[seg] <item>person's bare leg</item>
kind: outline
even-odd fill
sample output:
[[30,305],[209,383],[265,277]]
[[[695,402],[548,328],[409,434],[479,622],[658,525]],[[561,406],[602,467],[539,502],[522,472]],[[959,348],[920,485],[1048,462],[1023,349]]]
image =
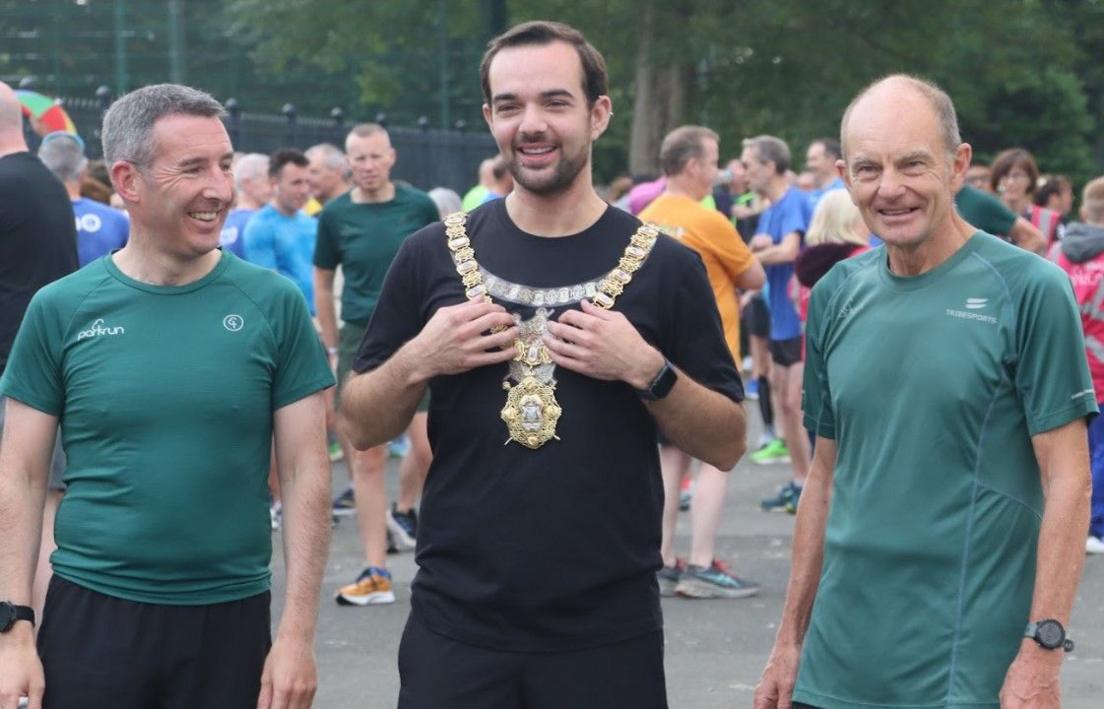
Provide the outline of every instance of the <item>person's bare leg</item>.
[[407,430],[411,448],[399,464],[399,495],[396,506],[398,512],[407,513],[415,507],[421,494],[432,457],[427,434],[427,412],[416,412]]
[[781,430],[791,458],[795,483],[803,487],[810,463],[809,441],[802,424],[801,393],[803,370],[803,363],[799,362],[789,367],[774,366],[772,371],[776,373],[772,382],[776,404],[776,414],[779,420]]
[[52,576],[52,570],[49,559],[56,547],[54,536],[54,525],[58,508],[63,495],[63,491],[50,489],[47,493],[44,505],[40,545],[32,592],[32,603],[37,619],[36,628],[41,627],[41,623],[47,590]]
[[703,462],[699,468],[695,484],[694,504],[691,509],[691,521],[692,527],[691,550],[688,563],[696,566],[710,567],[715,557],[715,541],[722,515],[729,477],[729,473]]
[[690,456],[673,446],[664,445],[660,447],[660,459],[664,488],[664,504],[662,521],[661,554],[664,566],[671,567],[675,565],[676,559],[673,544],[679,509],[680,483],[683,476],[689,469],[691,462]]
[[380,445],[365,451],[357,451],[350,447],[351,457],[347,458],[354,491],[357,516],[357,525],[365,555],[366,565],[382,568],[386,568],[387,551],[386,528],[387,500],[385,485],[385,467],[387,456],[387,445]]

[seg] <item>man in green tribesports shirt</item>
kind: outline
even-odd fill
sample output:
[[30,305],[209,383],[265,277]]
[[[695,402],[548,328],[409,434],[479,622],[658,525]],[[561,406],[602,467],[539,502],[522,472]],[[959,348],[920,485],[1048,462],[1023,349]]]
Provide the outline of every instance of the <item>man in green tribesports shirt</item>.
[[953,103],[937,86],[898,74],[873,83],[854,100],[842,118],[840,172],[867,225],[886,246],[837,265],[814,287],[809,308],[803,409],[805,426],[816,434],[814,461],[798,509],[789,589],[774,647],[756,694],[755,709],[799,707],[834,709],[1060,707],[1059,673],[1064,652],[1072,647],[1065,634],[1083,562],[1090,490],[1086,419],[1097,411],[1072,290],[1061,269],[970,225],[956,213],[952,202],[970,164],[971,148],[960,140]]
[[[346,138],[346,153],[355,187],[328,203],[320,214],[314,258],[315,300],[319,325],[339,382],[345,379],[375,309],[388,270],[406,236],[440,219],[435,204],[425,193],[390,180],[396,154],[386,130],[378,124],[362,124],[353,128]],[[365,606],[395,602],[391,579],[386,567],[389,528],[399,547],[414,548],[416,531],[415,505],[431,460],[426,428],[428,400],[424,400],[408,429],[412,448],[400,465],[400,493],[398,503],[389,511],[384,480],[387,445],[358,452],[341,436],[353,490],[354,505],[349,505],[348,493],[334,501],[335,514],[355,513],[365,556],[363,572],[350,584],[339,589],[336,599],[340,604]],[[334,294],[335,269],[340,266],[345,280],[340,301],[343,326],[338,330]]]
[[[166,84],[142,88],[118,99],[104,116],[103,145],[112,180],[132,219],[128,245],[37,292],[27,311],[0,384],[8,400],[0,460],[0,652],[0,706],[13,709],[20,695],[30,695],[30,707],[147,709],[151,707],[309,707],[317,683],[313,649],[318,599],[329,539],[329,469],[325,443],[323,393],[334,382],[302,295],[291,281],[218,249],[220,230],[233,200],[232,149],[218,102],[193,88]],[[36,652],[31,622],[5,626],[4,609],[29,602],[50,455],[59,420],[69,461],[63,478],[68,487],[57,515],[53,570]],[[274,644],[270,633],[270,531],[267,474],[274,441],[285,510],[284,544],[287,592]]]

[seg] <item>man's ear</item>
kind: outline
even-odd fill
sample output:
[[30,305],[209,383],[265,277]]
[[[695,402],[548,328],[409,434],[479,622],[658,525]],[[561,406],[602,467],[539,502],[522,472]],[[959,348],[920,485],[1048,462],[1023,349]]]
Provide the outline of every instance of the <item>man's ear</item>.
[[141,178],[137,166],[130,162],[121,160],[115,162],[110,169],[110,176],[112,184],[115,190],[126,203],[140,202],[140,191],[137,184]]

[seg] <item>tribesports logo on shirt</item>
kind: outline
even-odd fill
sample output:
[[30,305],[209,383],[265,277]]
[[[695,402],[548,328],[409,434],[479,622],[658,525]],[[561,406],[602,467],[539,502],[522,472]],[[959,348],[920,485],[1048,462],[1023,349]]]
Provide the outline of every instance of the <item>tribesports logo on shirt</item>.
[[83,339],[101,336],[116,335],[120,335],[125,333],[125,329],[121,326],[109,327],[104,326],[105,321],[102,317],[93,322],[89,329],[79,332],[77,339],[78,342]]
[[985,308],[988,304],[988,298],[967,298],[964,306],[967,310],[958,310],[949,308],[945,311],[948,316],[966,320],[971,320],[994,325],[998,324],[998,320],[994,317],[975,312],[966,312]]

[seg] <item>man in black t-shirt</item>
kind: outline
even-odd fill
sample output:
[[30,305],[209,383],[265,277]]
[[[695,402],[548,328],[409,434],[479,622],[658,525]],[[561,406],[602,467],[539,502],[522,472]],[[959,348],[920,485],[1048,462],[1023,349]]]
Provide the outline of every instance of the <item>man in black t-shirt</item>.
[[[75,220],[71,203],[65,185],[29,151],[22,132],[22,114],[17,97],[9,86],[0,81],[0,375],[2,375],[16,334],[31,298],[39,288],[76,270],[78,266]],[[55,445],[45,506],[39,562],[36,570],[32,606],[41,614],[50,572],[48,557],[54,548],[52,521],[61,499],[64,458],[59,445]],[[4,402],[0,399],[0,432],[3,432]]]
[[603,58],[575,29],[556,23],[534,22],[517,26],[492,42],[481,67],[486,119],[516,182],[511,195],[418,231],[404,242],[392,266],[343,395],[342,426],[359,449],[388,440],[406,425],[427,386],[430,390],[429,431],[434,454],[423,497],[411,614],[399,649],[400,708],[666,707],[661,610],[656,582],[663,497],[657,446],[658,430],[682,449],[725,470],[745,452],[743,394],[701,260],[695,253],[598,198],[591,181],[591,144],[607,127],[612,113]]

